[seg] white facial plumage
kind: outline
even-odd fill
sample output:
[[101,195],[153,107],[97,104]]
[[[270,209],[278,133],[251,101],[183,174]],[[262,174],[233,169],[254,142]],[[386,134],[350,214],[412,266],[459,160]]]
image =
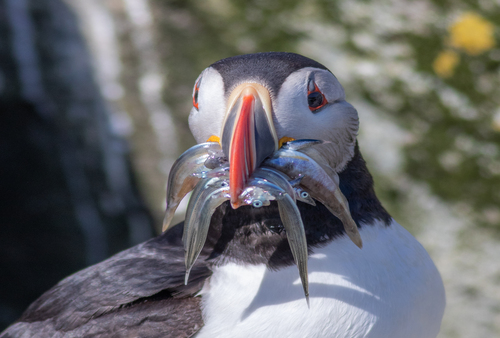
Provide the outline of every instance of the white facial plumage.
[[214,135],[220,137],[222,125],[225,117],[227,96],[225,98],[224,87],[224,82],[222,77],[218,71],[211,67],[207,67],[200,75],[196,81],[193,90],[193,98],[195,94],[196,88],[198,86],[198,105],[199,109],[193,106],[190,113],[188,122],[191,131],[195,139],[198,143],[206,142],[210,136]]
[[[345,100],[345,91],[333,74],[326,70],[312,67],[305,67],[290,74],[285,80],[277,93],[270,90],[273,112],[274,125],[279,139],[286,137],[297,139],[319,139],[332,142],[321,146],[317,148],[329,161],[330,166],[336,171],[341,171],[354,154],[354,150],[358,128],[358,114],[355,108]],[[224,80],[219,72],[211,67],[207,67],[197,80],[194,91],[198,88],[198,110],[193,106],[189,119],[190,128],[198,143],[204,142],[212,135],[220,137],[222,125],[227,111],[227,99],[231,93],[224,89]],[[308,85],[312,79],[328,103],[315,111],[310,111],[308,103]],[[259,83],[267,88],[265,81]],[[251,82],[258,82],[253,78]]]

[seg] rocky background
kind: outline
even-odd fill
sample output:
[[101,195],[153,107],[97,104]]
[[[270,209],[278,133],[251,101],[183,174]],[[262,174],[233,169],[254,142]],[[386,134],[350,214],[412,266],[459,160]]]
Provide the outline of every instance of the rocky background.
[[0,330],[16,319],[32,300],[65,276],[159,232],[164,205],[166,176],[175,158],[194,143],[187,126],[192,87],[198,74],[210,63],[232,55],[262,51],[294,51],[318,60],[331,69],[346,89],[347,98],[358,110],[361,120],[359,143],[375,179],[377,192],[392,215],[421,241],[437,264],[445,283],[448,303],[440,337],[495,337],[500,335],[500,52],[499,44],[500,3],[491,1],[378,0],[369,2],[358,0],[266,0],[0,0]]

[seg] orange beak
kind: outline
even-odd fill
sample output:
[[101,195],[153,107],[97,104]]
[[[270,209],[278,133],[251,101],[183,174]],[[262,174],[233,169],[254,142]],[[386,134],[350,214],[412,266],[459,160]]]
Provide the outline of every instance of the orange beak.
[[244,189],[249,177],[265,158],[269,156],[278,149],[278,141],[272,118],[272,110],[269,92],[261,85],[254,83],[244,83],[233,90],[228,100],[229,106],[223,126],[221,141],[222,148],[229,160],[229,178],[231,205],[235,209],[240,206],[239,196]]

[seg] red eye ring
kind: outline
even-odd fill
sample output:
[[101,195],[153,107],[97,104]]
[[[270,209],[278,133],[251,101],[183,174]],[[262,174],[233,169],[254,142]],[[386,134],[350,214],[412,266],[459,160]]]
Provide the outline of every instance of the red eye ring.
[[324,95],[319,89],[315,82],[311,79],[309,82],[308,87],[308,93],[307,97],[308,101],[309,109],[313,112],[321,108],[327,104],[328,102],[325,97]]
[[201,81],[198,81],[195,85],[195,87],[193,95],[193,105],[198,111],[199,107],[198,97],[199,89],[199,82]]

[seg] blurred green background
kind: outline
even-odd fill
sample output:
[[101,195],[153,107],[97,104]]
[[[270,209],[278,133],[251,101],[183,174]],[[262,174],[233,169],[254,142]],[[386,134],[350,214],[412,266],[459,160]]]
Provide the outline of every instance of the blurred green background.
[[[65,136],[53,139],[54,144],[73,144],[79,155],[76,160],[60,160],[73,151],[56,145],[55,160],[67,174],[60,187],[74,200],[63,223],[77,224],[74,237],[87,233],[78,204],[84,200],[95,206],[95,212],[106,231],[100,256],[76,259],[41,284],[45,289],[63,276],[150,236],[152,227],[158,232],[164,208],[165,185],[170,166],[180,153],[195,143],[187,126],[193,83],[202,70],[215,61],[233,55],[265,51],[287,51],[300,53],[326,65],[345,87],[347,98],[360,112],[359,144],[376,182],[377,193],[392,216],[416,236],[435,260],[446,286],[448,303],[440,337],[492,337],[500,335],[500,50],[499,41],[500,3],[491,1],[313,0],[304,1],[224,0],[193,1],[139,0],[2,0],[0,27],[1,102],[16,118],[21,110],[33,111],[35,124],[44,126],[44,136],[28,128],[25,136],[31,139],[32,152],[18,151],[15,160],[6,156],[0,166],[9,168],[2,179],[28,165],[22,154],[32,159],[40,143],[61,132]],[[34,234],[29,232],[5,241],[1,262],[14,278],[40,278],[47,272],[34,262],[23,267],[30,272],[27,277],[20,273],[23,253],[16,245]],[[40,287],[25,295],[25,289],[5,288],[11,296],[0,298],[0,318],[4,326],[15,319],[21,309],[44,289]],[[10,218],[9,235],[21,228],[18,215],[29,213],[28,228],[39,215],[31,202],[16,214],[6,201],[1,207]],[[70,186],[78,178],[91,190],[83,199],[80,189]],[[9,122],[9,130],[27,128],[27,121]],[[60,213],[61,205],[55,202],[43,212]],[[91,235],[87,235],[88,246],[74,252],[93,252]],[[38,240],[40,262],[54,259],[43,257],[44,243]],[[47,177],[60,177],[56,169],[47,169]],[[10,198],[4,189],[17,189],[4,183],[2,200]],[[88,182],[72,175],[82,169]],[[114,234],[119,234],[124,239],[117,245]],[[47,228],[57,216],[48,217]],[[182,208],[177,219],[182,220]]]

